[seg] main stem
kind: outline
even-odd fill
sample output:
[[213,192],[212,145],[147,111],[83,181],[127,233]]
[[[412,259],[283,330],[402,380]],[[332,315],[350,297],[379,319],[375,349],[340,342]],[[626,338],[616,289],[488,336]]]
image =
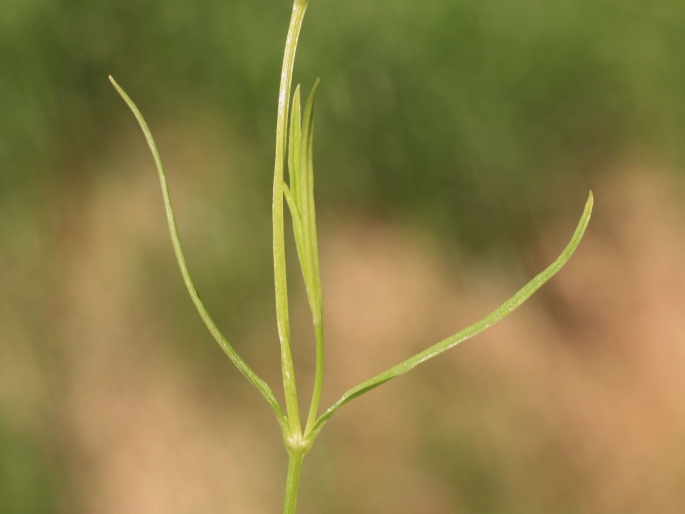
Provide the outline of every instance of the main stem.
[[284,429],[284,437],[289,455],[289,462],[284,505],[284,514],[294,514],[295,512],[300,473],[303,458],[309,446],[303,439],[292,356],[290,346],[290,337],[287,292],[284,227],[284,184],[283,180],[287,134],[287,121],[289,110],[292,77],[297,44],[308,0],[295,0],[285,47],[279,92],[276,138],[276,148],[273,193],[273,232],[277,322],[281,348],[282,369],[288,420],[287,430]]
[[288,310],[285,254],[283,198],[283,179],[289,106],[293,68],[298,39],[308,0],[295,0],[285,48],[279,93],[276,140],[276,148],[273,193],[273,223],[274,269],[276,296],[277,323],[281,349],[282,370],[290,436],[300,438],[302,433],[293,363],[290,345],[290,334]]
[[301,467],[304,456],[304,452],[294,452],[289,454],[289,461],[284,507],[283,514],[293,514],[295,513]]

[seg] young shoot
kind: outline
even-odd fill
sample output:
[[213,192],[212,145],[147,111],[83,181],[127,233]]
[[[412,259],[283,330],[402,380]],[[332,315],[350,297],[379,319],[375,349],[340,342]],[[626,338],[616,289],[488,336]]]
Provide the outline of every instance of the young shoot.
[[[319,81],[315,83],[302,113],[299,84],[291,96],[292,77],[298,38],[309,0],[295,0],[286,42],[280,83],[276,134],[276,155],[274,173],[272,214],[273,218],[273,246],[277,328],[280,342],[283,383],[285,395],[285,411],[281,406],[269,385],[260,378],[238,354],[219,330],[201,300],[191,278],[180,241],[169,191],[162,162],[153,137],[141,113],[130,98],[110,75],[110,81],[134,114],[145,136],[158,172],[172,245],[187,290],[200,316],[211,334],[237,368],[264,398],[274,412],[281,428],[289,460],[283,514],[294,514],[302,462],[322,428],[336,411],[348,402],[485,330],[512,312],[563,267],[579,245],[590,219],[593,203],[591,191],[577,227],[568,245],[554,262],[494,311],[479,321],[349,390],[336,402],[320,414],[319,406],[324,372],[324,337],[322,292],[319,264],[314,195],[312,145],[314,104]],[[292,220],[295,244],[312,317],[316,343],[316,361],[314,385],[309,409],[303,429],[298,404],[298,395],[291,350],[285,256],[284,201],[288,206]],[[287,162],[288,182],[283,176]]]

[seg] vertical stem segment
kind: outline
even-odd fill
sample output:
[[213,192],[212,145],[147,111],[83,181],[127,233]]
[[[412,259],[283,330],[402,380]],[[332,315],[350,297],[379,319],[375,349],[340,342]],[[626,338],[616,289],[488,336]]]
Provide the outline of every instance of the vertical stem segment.
[[290,94],[295,54],[300,31],[308,0],[295,0],[287,38],[284,56],[279,94],[276,141],[276,149],[273,194],[273,241],[277,320],[281,351],[282,369],[289,425],[291,433],[300,435],[302,431],[299,412],[293,361],[290,346],[290,336],[287,291],[284,230],[283,195],[283,179],[286,143],[287,119],[289,108]]
[[304,453],[298,452],[289,453],[289,462],[284,507],[283,514],[294,514],[295,512],[301,467],[304,456]]

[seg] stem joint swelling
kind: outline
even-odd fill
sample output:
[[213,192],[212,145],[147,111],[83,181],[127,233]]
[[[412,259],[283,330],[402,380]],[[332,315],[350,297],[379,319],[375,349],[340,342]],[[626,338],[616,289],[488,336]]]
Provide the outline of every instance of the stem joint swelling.
[[306,437],[300,433],[290,433],[289,431],[285,431],[283,435],[284,437],[284,444],[289,455],[300,455],[303,457],[309,452],[312,446],[314,439],[313,437]]
[[[593,204],[593,196],[590,192],[584,211],[569,244],[555,261],[491,314],[470,326],[349,390],[322,414],[318,415],[324,368],[324,324],[314,200],[312,145],[314,104],[319,81],[315,83],[303,112],[301,112],[300,86],[295,89],[290,106],[292,76],[298,39],[308,0],[295,0],[286,43],[279,92],[273,194],[273,245],[277,324],[281,348],[281,361],[286,404],[285,412],[269,386],[260,378],[238,354],[219,330],[201,300],[191,278],[181,244],[163,166],[152,135],[140,111],[119,85],[110,77],[111,82],[132,111],[144,134],[154,159],[160,181],[167,220],[173,248],[184,282],[193,303],[211,335],[239,370],[264,398],[274,412],[281,428],[289,459],[283,514],[294,514],[302,462],[324,425],[337,410],[348,402],[485,330],[512,312],[563,267],[578,247],[589,222]],[[312,315],[316,346],[316,368],[312,395],[304,432],[301,425],[295,375],[291,351],[286,273],[284,223],[284,202],[289,206],[296,249]],[[288,182],[284,181],[284,169],[287,160]]]

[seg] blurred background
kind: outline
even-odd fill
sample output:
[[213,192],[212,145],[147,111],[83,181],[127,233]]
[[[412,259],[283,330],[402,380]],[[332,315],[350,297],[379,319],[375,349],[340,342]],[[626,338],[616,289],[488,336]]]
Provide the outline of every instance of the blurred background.
[[[312,0],[304,23],[295,76],[306,91],[321,76],[314,152],[328,355],[323,407],[335,401],[346,389],[488,314],[556,257],[572,234],[590,188],[595,192],[595,212],[585,239],[568,266],[517,312],[481,336],[346,406],[330,421],[305,461],[298,513],[410,514],[685,513],[685,84],[685,3],[679,0]],[[291,4],[286,0],[5,0],[0,3],[0,512],[10,514],[96,514],[275,513],[281,509],[287,459],[273,414],[212,341],[188,299],[173,257],[152,159],[133,117],[106,79],[112,73],[145,113],[164,158],[191,273],[210,312],[236,349],[282,396],[273,300],[270,210],[277,89]],[[295,260],[291,260],[293,338],[302,401],[308,401],[313,373],[313,345],[307,306]]]

